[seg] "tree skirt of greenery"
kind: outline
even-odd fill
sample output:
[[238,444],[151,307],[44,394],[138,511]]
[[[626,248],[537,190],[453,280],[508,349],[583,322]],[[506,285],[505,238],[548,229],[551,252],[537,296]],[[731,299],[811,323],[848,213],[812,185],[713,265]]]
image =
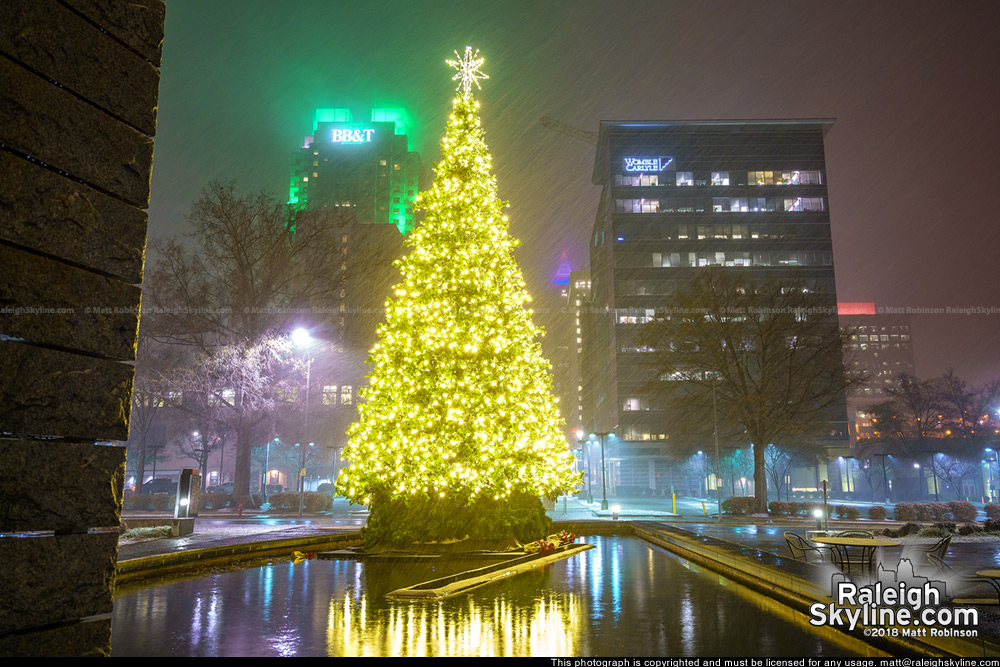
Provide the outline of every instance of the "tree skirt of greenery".
[[372,552],[399,550],[418,552],[449,553],[473,551],[503,551],[547,536],[551,528],[551,519],[547,516],[539,498],[526,494],[516,495],[506,500],[480,499],[470,504],[460,506],[446,499],[432,499],[419,496],[391,499],[381,494],[372,503],[366,527],[362,530],[365,551]]

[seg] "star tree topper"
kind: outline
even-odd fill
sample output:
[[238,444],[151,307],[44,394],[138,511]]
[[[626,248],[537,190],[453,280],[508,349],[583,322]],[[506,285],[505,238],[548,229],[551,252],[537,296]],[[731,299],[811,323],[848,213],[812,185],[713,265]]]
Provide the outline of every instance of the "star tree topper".
[[473,83],[480,90],[479,79],[488,79],[489,77],[479,69],[484,64],[484,58],[479,58],[479,52],[478,48],[473,54],[471,46],[466,46],[464,56],[460,56],[456,50],[455,54],[460,60],[446,60],[446,63],[458,71],[452,80],[462,80],[457,89],[463,89],[463,97],[469,97]]

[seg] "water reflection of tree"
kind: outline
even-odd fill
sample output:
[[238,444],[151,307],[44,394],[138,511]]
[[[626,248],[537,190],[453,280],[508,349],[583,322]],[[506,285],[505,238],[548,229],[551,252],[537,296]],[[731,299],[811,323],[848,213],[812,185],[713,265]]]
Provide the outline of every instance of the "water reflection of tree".
[[545,568],[523,573],[503,584],[488,585],[476,595],[463,595],[432,602],[391,601],[371,604],[367,601],[383,600],[389,586],[412,585],[414,579],[423,576],[424,566],[395,568],[365,567],[363,600],[356,599],[349,593],[339,598],[331,598],[328,606],[327,643],[329,655],[354,656],[382,655],[401,656],[481,656],[572,655],[578,653],[580,640],[587,627],[588,616],[585,601],[578,594],[552,591],[551,568]]

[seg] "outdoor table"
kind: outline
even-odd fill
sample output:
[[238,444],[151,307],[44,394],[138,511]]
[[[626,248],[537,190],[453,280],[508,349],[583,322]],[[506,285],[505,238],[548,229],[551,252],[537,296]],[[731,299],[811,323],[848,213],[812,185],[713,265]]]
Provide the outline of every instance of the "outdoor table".
[[[841,569],[850,575],[852,563],[860,566],[862,572],[867,568],[870,573],[874,567],[874,556],[877,548],[897,546],[901,544],[899,540],[880,538],[830,537],[817,535],[812,537],[812,541],[825,546],[829,546],[836,552],[841,564]],[[860,560],[851,561],[848,556],[851,548],[857,548],[861,550],[861,556]]]

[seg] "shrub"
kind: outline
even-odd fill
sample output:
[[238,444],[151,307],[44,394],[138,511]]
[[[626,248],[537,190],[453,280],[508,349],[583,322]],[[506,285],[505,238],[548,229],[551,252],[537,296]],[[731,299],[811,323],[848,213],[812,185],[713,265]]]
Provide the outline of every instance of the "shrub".
[[756,502],[756,498],[751,496],[733,496],[723,500],[722,505],[722,512],[732,514],[749,514],[755,512],[757,507]]
[[[305,502],[304,512],[316,512],[332,509],[333,498],[327,494],[312,492],[306,492],[303,497]],[[284,510],[298,511],[299,507],[299,493],[294,492],[290,493],[268,494],[268,501],[273,509]]]
[[1000,532],[1000,520],[996,519],[987,519],[983,527],[984,531],[989,532]]
[[152,498],[150,494],[128,494],[124,496],[123,505],[123,510],[138,511],[143,511],[152,510]]
[[836,506],[835,509],[838,519],[857,520],[860,516],[860,509],[856,507],[842,504]]
[[917,515],[915,505],[910,503],[897,503],[894,509],[894,516],[897,521],[912,521],[916,519]]
[[174,495],[163,493],[159,493],[157,494],[152,494],[151,500],[152,508],[153,510],[160,511],[170,510],[174,508],[176,500]]
[[935,526],[931,527],[922,527],[917,533],[917,537],[945,537],[950,535],[950,531],[942,527]]
[[780,515],[786,515],[791,513],[791,507],[792,503],[778,500],[770,502],[768,506],[770,513]]
[[987,503],[984,507],[985,513],[988,519],[1000,520],[1000,504]]
[[913,505],[914,511],[916,515],[916,519],[922,521],[927,521],[934,518],[931,505],[926,503],[914,503]]
[[885,507],[877,505],[869,507],[868,514],[870,519],[876,521],[884,521],[887,515],[887,511]]
[[979,527],[971,524],[965,524],[958,529],[958,534],[964,536],[970,535],[983,530]]
[[955,521],[975,521],[978,513],[974,505],[967,501],[956,500],[948,503],[951,515]]
[[172,533],[172,528],[168,525],[163,526],[145,527],[139,527],[127,530],[119,534],[121,539],[153,539],[170,537]]
[[948,531],[948,533],[956,533],[956,524],[952,522],[940,522],[933,525],[934,528],[940,528]]
[[204,493],[199,495],[199,505],[200,509],[219,509],[225,507],[231,503],[231,497],[229,494],[221,493]]
[[947,503],[937,502],[932,502],[927,505],[932,518],[937,521],[942,521],[951,518],[951,511],[950,507]]
[[305,501],[305,512],[314,512],[327,511],[332,509],[333,499],[329,494],[317,492],[307,492],[304,497]]
[[903,537],[912,534],[916,534],[924,526],[914,523],[907,523],[894,530],[890,528],[884,529],[884,534],[890,537]]

